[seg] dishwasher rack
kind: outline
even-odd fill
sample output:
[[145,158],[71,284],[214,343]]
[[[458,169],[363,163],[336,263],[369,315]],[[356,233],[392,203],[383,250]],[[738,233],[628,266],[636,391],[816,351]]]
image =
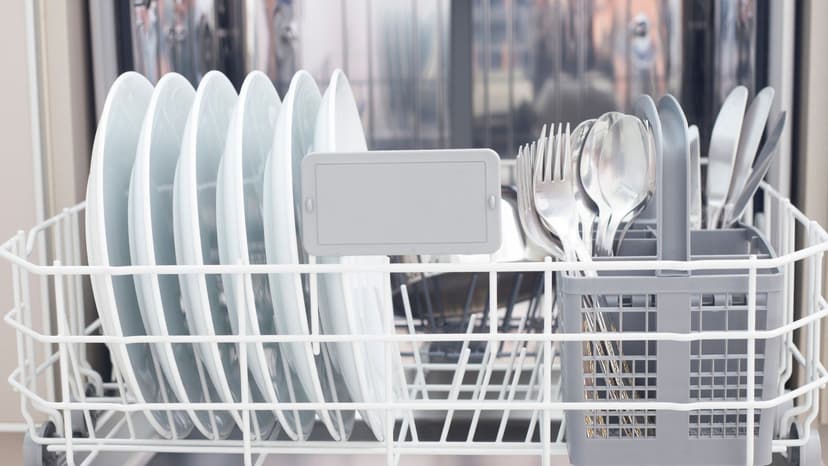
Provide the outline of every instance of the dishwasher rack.
[[[384,456],[387,465],[397,465],[402,457],[425,455],[527,455],[539,457],[543,465],[550,465],[553,456],[567,456],[565,411],[578,410],[690,411],[707,409],[776,410],[772,452],[786,456],[792,464],[819,464],[818,433],[810,428],[819,410],[819,390],[828,383],[828,372],[819,360],[822,321],[828,314],[828,303],[822,294],[824,252],[828,249],[828,233],[767,185],[762,186],[764,212],[756,220],[776,256],[677,262],[638,260],[584,263],[544,261],[512,263],[394,263],[382,265],[303,264],[299,265],[93,267],[84,265],[83,204],[72,207],[27,231],[21,231],[0,246],[0,255],[10,263],[14,305],[3,318],[17,333],[17,366],[8,381],[20,395],[20,409],[28,427],[25,444],[26,464],[113,464],[114,456],[148,452],[237,454],[245,464],[263,464],[269,454],[367,454]],[[250,280],[254,274],[301,273],[308,276],[313,291],[319,273],[386,272],[399,275],[474,274],[488,285],[486,306],[469,310],[463,323],[437,333],[411,304],[405,284],[399,290],[402,308],[386,314],[382,335],[319,335],[316,299],[311,298],[311,335],[119,337],[103,336],[88,290],[89,275],[182,274],[188,273],[231,274],[238,280]],[[329,410],[375,409],[385,413],[384,440],[374,440],[364,428],[349,441],[334,441],[318,426],[308,441],[294,441],[286,438],[254,439],[250,427],[251,411],[268,409],[268,404],[244,401],[237,403],[137,403],[125,389],[117,367],[106,369],[105,344],[201,343],[209,341],[231,344],[246,342],[310,342],[317,349],[322,342],[380,342],[388,355],[401,354],[403,373],[392,374],[391,357],[386,357],[385,399],[359,402],[280,402],[284,410],[325,408]],[[756,271],[777,267],[784,274],[781,325],[763,330],[667,332],[562,332],[558,328],[555,282],[557,272],[580,270],[613,271],[656,270],[743,270],[749,275],[748,312],[756,312]],[[759,340],[781,338],[778,394],[775,398],[675,403],[649,400],[562,402],[561,343],[608,340],[697,341],[728,338],[755,345]],[[241,412],[246,426],[227,439],[208,441],[195,435],[178,439],[160,439],[143,419],[142,410],[229,410]],[[498,306],[499,281],[523,272],[539,279],[538,294]],[[748,435],[744,444],[748,464],[753,464],[753,437]],[[246,345],[240,343],[242,374],[247,374]],[[401,396],[394,397],[394,378],[405,381]],[[430,351],[435,348],[451,348],[455,351]]]

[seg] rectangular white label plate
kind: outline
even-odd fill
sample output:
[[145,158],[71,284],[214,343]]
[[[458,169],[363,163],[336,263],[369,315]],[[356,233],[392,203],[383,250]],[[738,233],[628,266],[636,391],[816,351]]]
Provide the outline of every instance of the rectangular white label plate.
[[460,254],[487,254],[498,250],[501,241],[500,222],[500,179],[498,154],[488,149],[375,151],[357,153],[313,153],[304,158],[302,164],[302,226],[304,246],[309,254],[320,256],[367,255]]

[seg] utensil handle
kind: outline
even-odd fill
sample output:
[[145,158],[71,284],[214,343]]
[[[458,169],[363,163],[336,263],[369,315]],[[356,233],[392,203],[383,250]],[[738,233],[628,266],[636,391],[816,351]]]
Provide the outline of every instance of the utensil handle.
[[612,241],[605,237],[609,225],[611,214],[603,212],[605,213],[599,213],[597,220],[597,225],[595,236],[594,251],[596,255],[608,255],[608,253],[611,249],[611,244],[607,247],[607,241]]

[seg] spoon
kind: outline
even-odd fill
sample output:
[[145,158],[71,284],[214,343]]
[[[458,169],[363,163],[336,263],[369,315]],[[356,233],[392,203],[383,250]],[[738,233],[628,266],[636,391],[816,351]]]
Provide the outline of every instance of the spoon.
[[625,115],[614,122],[603,142],[598,165],[598,178],[601,191],[610,209],[611,214],[603,238],[603,244],[599,244],[602,254],[612,255],[613,240],[622,220],[629,217],[630,222],[636,212],[651,197],[654,190],[655,156],[647,128],[639,118]]
[[579,172],[581,183],[586,193],[597,207],[598,224],[595,236],[595,245],[598,246],[604,243],[603,235],[606,231],[611,213],[610,207],[607,203],[601,190],[601,186],[597,176],[598,170],[597,165],[602,149],[603,141],[609,130],[610,126],[624,115],[619,112],[607,112],[600,117],[592,124],[584,141],[579,163]]
[[[592,256],[592,239],[593,226],[596,216],[597,206],[586,192],[579,175],[573,184],[573,188],[576,201],[579,220],[581,227],[582,242],[583,242],[587,252]],[[570,138],[571,144],[571,173],[575,174],[579,174],[580,162],[582,155],[582,151],[586,137],[596,120],[594,119],[588,119],[577,125],[571,134]]]

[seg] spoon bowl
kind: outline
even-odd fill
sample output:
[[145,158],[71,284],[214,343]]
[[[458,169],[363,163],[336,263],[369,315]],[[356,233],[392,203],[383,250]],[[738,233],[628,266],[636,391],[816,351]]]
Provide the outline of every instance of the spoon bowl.
[[653,194],[654,188],[655,153],[651,135],[641,120],[635,117],[625,115],[613,123],[603,142],[598,163],[597,177],[601,192],[611,213],[603,238],[603,243],[599,245],[603,254],[611,255],[613,240],[621,223],[625,218],[632,221]]
[[603,195],[598,177],[598,161],[601,154],[603,142],[612,124],[625,115],[619,112],[607,112],[593,122],[585,137],[580,155],[579,166],[579,177],[584,191],[596,206],[598,222],[595,238],[595,245],[599,246],[604,243],[603,235],[606,231],[611,213],[611,209]]

